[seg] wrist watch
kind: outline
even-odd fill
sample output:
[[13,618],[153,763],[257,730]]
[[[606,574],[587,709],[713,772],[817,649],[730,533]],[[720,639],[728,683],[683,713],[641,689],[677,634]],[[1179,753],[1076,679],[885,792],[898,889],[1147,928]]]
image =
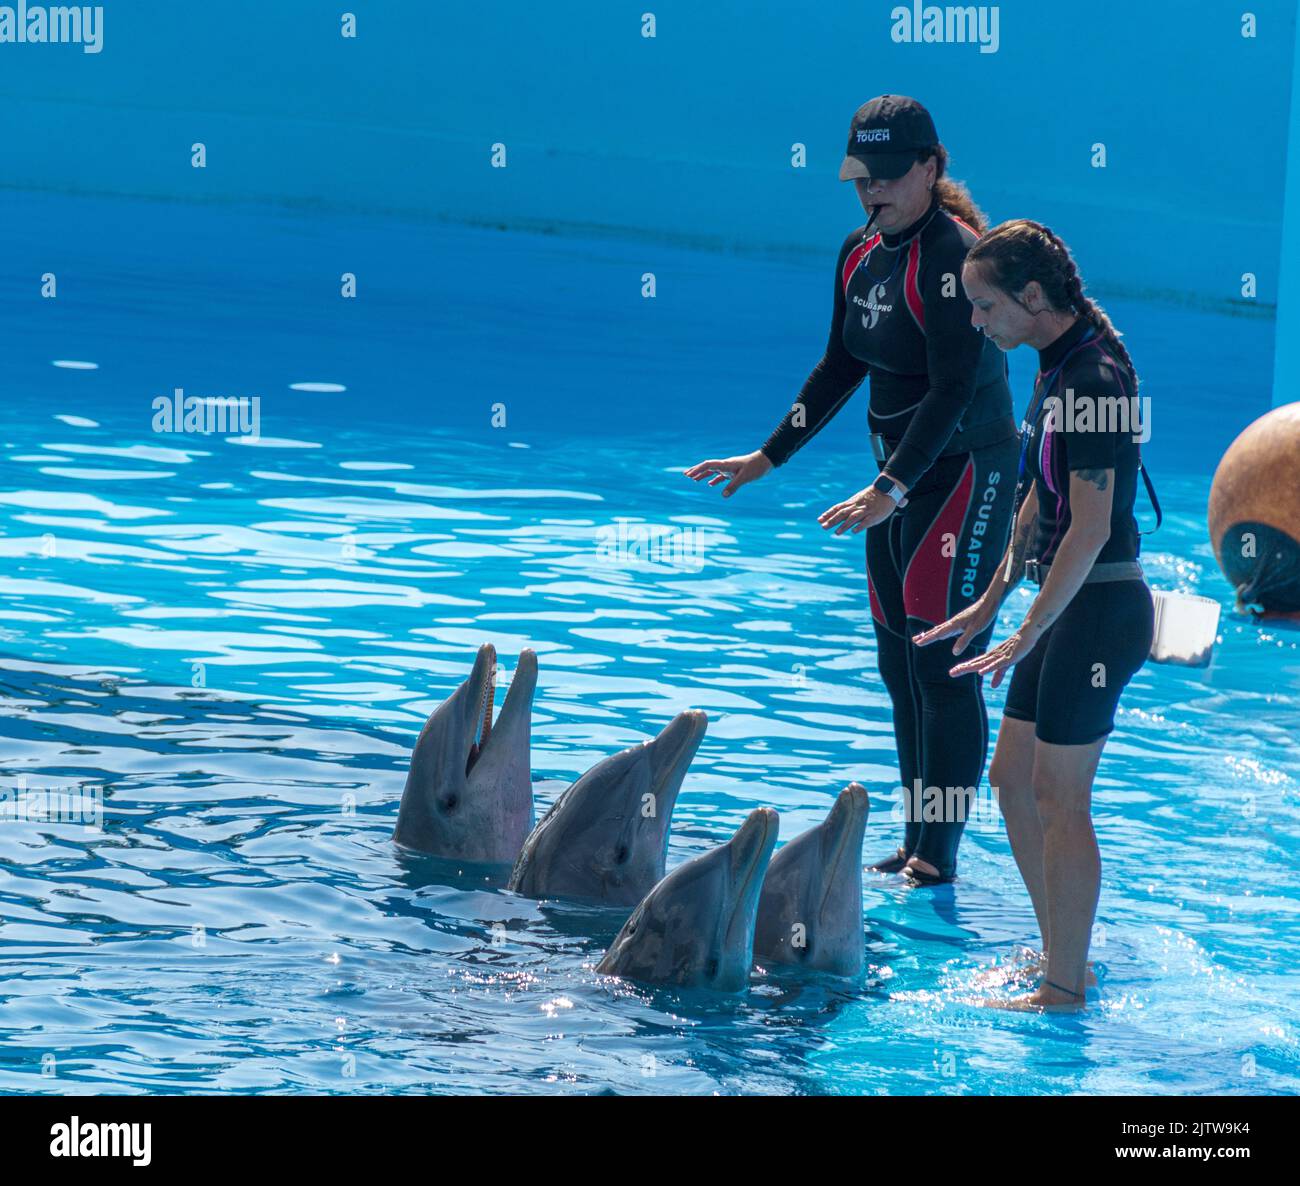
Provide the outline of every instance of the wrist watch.
[[872,484],[872,488],[889,497],[901,508],[907,504],[907,500],[897,482],[882,472]]

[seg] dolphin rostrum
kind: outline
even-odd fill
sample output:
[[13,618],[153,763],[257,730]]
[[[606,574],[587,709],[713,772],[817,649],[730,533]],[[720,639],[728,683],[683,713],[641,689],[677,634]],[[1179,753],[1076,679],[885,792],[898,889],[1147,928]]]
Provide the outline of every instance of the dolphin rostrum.
[[534,822],[529,742],[532,705],[537,679],[537,657],[533,649],[522,649],[510,688],[494,725],[492,718],[496,671],[496,653],[492,643],[480,646],[470,677],[429,716],[414,747],[393,839],[407,848],[445,858],[494,863],[513,863]]
[[624,925],[597,967],[598,972],[650,983],[737,992],[746,987],[752,962],[755,918],[765,872],[776,841],[779,823],[776,811],[766,807],[754,810],[728,842],[675,868],[651,890]]
[[657,737],[599,761],[562,793],[523,844],[507,888],[526,896],[537,898],[560,897],[613,905],[634,906],[664,874],[670,819],[683,779],[707,728],[707,715],[698,709],[680,712]]
[[825,820],[784,845],[770,861],[759,902],[754,941],[754,958],[759,964],[789,964],[846,977],[860,976],[866,959],[862,915],[862,843],[869,810],[868,794],[864,787],[854,781],[840,793]]

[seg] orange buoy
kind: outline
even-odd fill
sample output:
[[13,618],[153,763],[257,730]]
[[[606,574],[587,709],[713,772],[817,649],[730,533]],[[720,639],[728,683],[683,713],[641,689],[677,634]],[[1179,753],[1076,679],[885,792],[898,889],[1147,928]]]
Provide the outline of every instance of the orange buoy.
[[1237,594],[1237,608],[1264,616],[1300,618],[1300,401],[1271,410],[1248,426],[1230,445],[1215,472],[1209,501],[1208,518],[1211,541],[1220,567]]

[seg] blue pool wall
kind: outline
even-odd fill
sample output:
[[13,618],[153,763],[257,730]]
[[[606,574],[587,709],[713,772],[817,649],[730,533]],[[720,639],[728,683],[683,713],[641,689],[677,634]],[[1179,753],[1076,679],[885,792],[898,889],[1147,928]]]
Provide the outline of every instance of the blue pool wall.
[[[3,184],[16,188],[216,202],[251,201],[597,236],[607,234],[820,261],[842,233],[854,207],[836,174],[850,115],[860,102],[883,90],[915,94],[932,109],[958,176],[992,217],[1036,216],[1066,237],[1098,294],[1168,300],[1272,321],[1282,287],[1283,218],[1297,5],[1279,0],[1248,4],[1102,0],[1087,4],[1001,3],[996,53],[975,45],[895,42],[896,4],[659,1],[456,5],[405,0],[335,5],[313,0],[235,1],[214,9],[159,0],[104,5],[102,52],[87,55],[77,46],[0,45],[0,90],[8,111]],[[1263,412],[1274,398],[1272,339],[1233,401]],[[1278,334],[1278,391],[1298,366]],[[345,11],[355,14],[357,37],[340,36]],[[206,168],[190,165],[194,143],[207,146]],[[491,166],[495,144],[505,145],[507,168]],[[1256,36],[1243,37],[1243,10],[1254,15]],[[795,144],[806,146],[806,166],[791,167]],[[647,11],[655,15],[655,37],[643,36]],[[1257,278],[1253,297],[1241,291],[1247,273]],[[1097,144],[1105,145],[1106,166],[1093,166]]]

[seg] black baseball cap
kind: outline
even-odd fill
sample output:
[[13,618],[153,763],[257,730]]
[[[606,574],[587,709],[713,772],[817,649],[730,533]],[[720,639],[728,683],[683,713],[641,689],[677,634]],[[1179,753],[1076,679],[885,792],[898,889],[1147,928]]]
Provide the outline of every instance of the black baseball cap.
[[874,177],[889,180],[903,176],[917,159],[918,150],[937,146],[939,141],[932,117],[922,104],[910,97],[884,94],[862,105],[855,114],[851,123],[847,152],[839,173],[840,180]]

